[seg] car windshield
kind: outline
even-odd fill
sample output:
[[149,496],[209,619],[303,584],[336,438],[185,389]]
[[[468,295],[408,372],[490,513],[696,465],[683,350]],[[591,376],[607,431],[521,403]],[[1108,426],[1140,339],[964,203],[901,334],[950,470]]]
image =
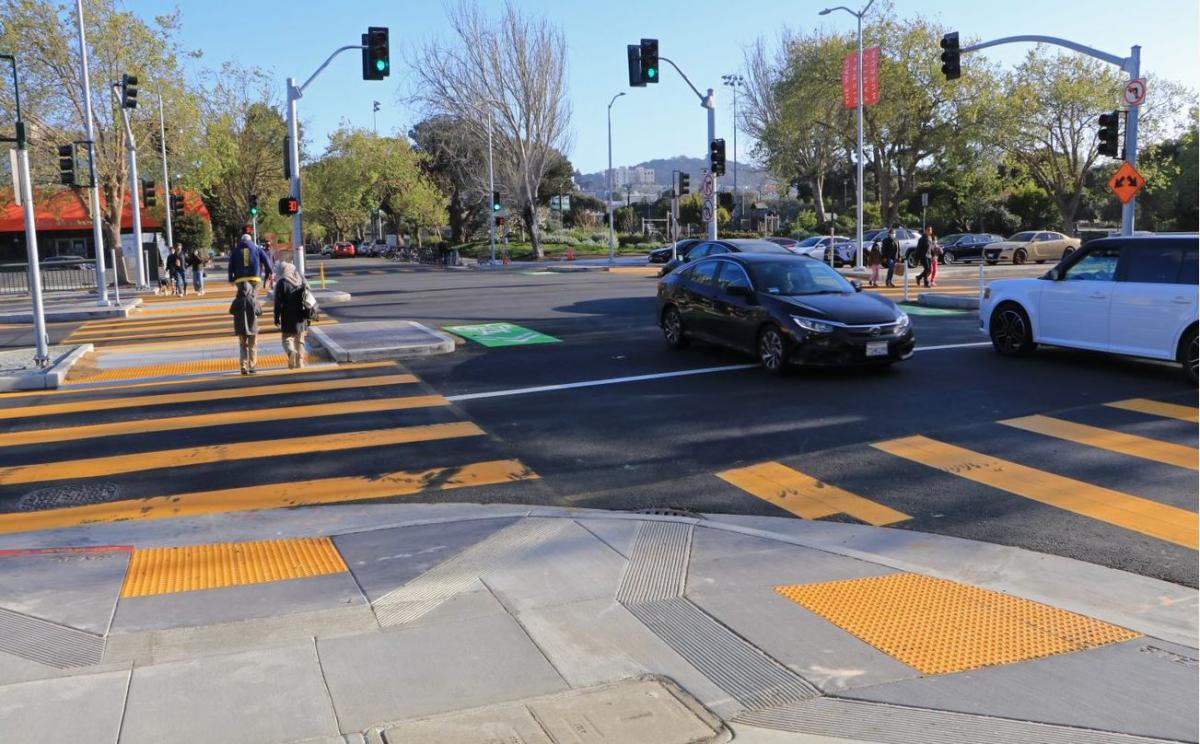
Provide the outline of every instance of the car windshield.
[[956,242],[968,236],[965,234],[949,234],[951,235],[946,235],[941,238],[941,243],[946,244]]
[[756,288],[760,291],[770,294],[790,296],[835,293],[850,293],[855,291],[853,286],[837,272],[822,263],[810,260],[801,259],[794,261],[775,261],[750,263],[748,267]]
[[798,243],[796,247],[812,247],[818,245],[823,240],[823,236],[814,236],[803,240]]
[[1036,233],[1031,231],[1017,233],[1008,238],[1008,241],[1015,242],[1029,242],[1032,240]]

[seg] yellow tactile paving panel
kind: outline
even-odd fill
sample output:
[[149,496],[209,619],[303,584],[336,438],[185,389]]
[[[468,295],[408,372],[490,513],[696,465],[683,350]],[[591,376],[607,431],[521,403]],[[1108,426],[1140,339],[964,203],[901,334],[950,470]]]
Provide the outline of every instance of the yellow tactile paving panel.
[[323,537],[142,549],[133,552],[121,592],[121,598],[139,597],[263,583],[346,572],[348,568],[330,538]]
[[925,674],[945,674],[1084,650],[1140,637],[1139,633],[1040,603],[952,581],[911,573],[900,573],[883,576],[801,585],[776,586],[776,592],[799,604],[873,646]]

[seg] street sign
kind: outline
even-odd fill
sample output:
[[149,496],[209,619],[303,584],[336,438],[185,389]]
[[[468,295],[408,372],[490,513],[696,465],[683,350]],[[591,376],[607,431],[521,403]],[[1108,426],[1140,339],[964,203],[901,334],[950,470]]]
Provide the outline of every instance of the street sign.
[[486,347],[503,347],[535,344],[558,343],[558,339],[524,327],[504,322],[494,322],[481,324],[450,326],[442,327],[446,331],[470,339]]
[[704,201],[702,220],[706,223],[710,222],[713,216],[713,203],[710,198]]
[[1108,183],[1111,190],[1116,194],[1123,204],[1128,204],[1145,185],[1145,180],[1141,173],[1132,165],[1126,161],[1114,174]]
[[15,204],[19,206],[23,206],[20,187],[18,157],[17,150],[11,148],[9,151]]
[[1132,107],[1139,106],[1144,102],[1147,92],[1147,87],[1144,79],[1133,79],[1128,82],[1124,89],[1124,100],[1125,104]]
[[714,177],[712,173],[706,172],[704,175],[702,185],[702,193],[705,198],[710,201],[715,191]]
[[921,202],[923,207],[927,207],[929,202],[929,196],[927,192],[923,192],[921,195]]

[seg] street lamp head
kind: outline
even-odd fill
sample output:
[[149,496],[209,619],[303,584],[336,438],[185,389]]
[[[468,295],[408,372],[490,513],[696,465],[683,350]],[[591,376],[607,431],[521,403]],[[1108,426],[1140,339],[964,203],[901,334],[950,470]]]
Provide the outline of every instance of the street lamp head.
[[822,16],[830,14],[833,10],[830,8],[825,8],[818,13]]

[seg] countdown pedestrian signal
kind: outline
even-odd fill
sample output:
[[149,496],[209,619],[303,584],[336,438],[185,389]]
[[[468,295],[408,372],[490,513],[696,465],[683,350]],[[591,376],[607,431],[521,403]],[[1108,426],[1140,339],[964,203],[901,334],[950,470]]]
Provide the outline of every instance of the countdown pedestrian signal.
[[279,214],[282,216],[291,216],[297,214],[299,210],[299,203],[297,199],[293,197],[284,197],[279,200],[278,207]]

